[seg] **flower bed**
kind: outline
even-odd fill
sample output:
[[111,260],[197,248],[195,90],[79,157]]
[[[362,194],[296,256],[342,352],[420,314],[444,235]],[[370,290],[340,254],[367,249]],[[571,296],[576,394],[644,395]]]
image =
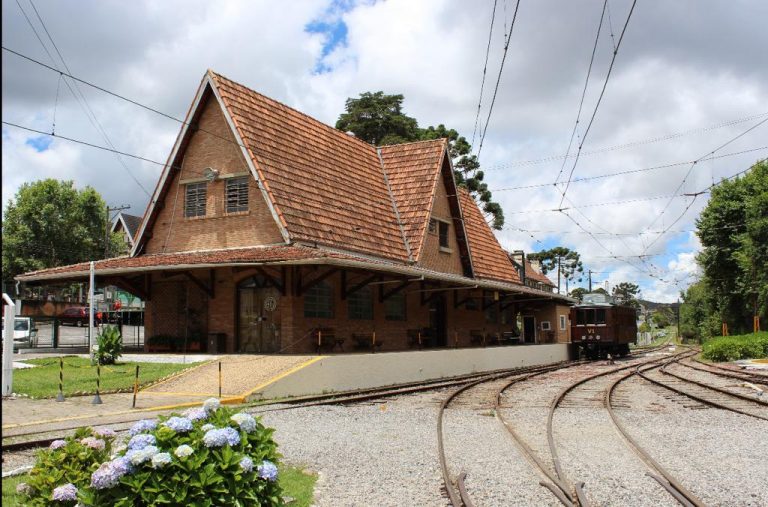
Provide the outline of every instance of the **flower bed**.
[[23,494],[27,505],[69,505],[120,506],[177,505],[282,505],[281,491],[277,481],[277,447],[272,438],[273,431],[247,413],[234,413],[231,409],[219,406],[218,400],[211,399],[201,408],[193,408],[180,415],[140,421],[131,428],[127,445],[114,447],[114,431],[84,429],[68,439],[54,442],[49,449],[41,451],[27,483],[19,484],[18,491]]

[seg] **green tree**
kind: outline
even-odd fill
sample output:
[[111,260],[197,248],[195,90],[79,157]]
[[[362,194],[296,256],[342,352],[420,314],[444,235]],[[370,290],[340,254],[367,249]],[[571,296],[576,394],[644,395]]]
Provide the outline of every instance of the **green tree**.
[[612,295],[628,305],[639,309],[640,305],[637,299],[637,295],[639,294],[640,290],[638,285],[630,282],[622,282],[612,288]]
[[752,315],[768,317],[768,162],[762,161],[752,166],[743,177],[732,180],[724,180],[712,189],[710,199],[696,223],[703,248],[697,259],[704,272],[704,279],[709,290],[707,296],[707,321],[727,322],[732,334],[752,331]]
[[586,288],[580,287],[576,287],[578,288],[575,288],[569,293],[570,297],[577,299],[580,303],[583,299],[583,296],[588,292]]
[[351,131],[356,137],[377,146],[408,142],[446,138],[457,184],[468,189],[485,214],[486,219],[494,229],[500,230],[504,224],[503,210],[499,204],[493,201],[492,194],[483,180],[484,175],[476,156],[471,154],[472,145],[454,129],[449,129],[442,124],[419,129],[417,120],[403,113],[402,106],[404,98],[401,94],[387,95],[382,91],[361,93],[359,98],[348,98],[345,104],[345,112],[340,115],[336,123],[336,128],[345,131]]
[[[59,181],[52,178],[35,182],[23,184],[15,196],[7,204],[2,225],[2,274],[4,282],[10,283],[16,275],[29,271],[71,264],[84,261],[104,258],[107,222],[105,201],[92,187],[76,190],[72,181]],[[121,241],[118,235],[109,235],[108,251],[116,252]]]
[[674,315],[669,307],[662,307],[655,311],[651,316],[654,323],[658,328],[665,328],[669,326],[673,323],[674,319]]
[[544,274],[557,269],[558,275],[558,293],[560,290],[560,281],[561,275],[566,283],[566,292],[568,292],[568,285],[569,281],[582,281],[583,266],[578,252],[569,249],[565,247],[555,247],[551,249],[529,254],[529,259],[539,261]]

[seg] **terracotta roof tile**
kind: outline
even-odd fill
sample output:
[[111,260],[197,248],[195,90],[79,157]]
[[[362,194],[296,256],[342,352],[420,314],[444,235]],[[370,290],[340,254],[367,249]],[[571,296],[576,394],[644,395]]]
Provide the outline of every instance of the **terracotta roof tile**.
[[520,284],[521,281],[508,256],[497,240],[490,227],[485,221],[479,208],[467,190],[460,187],[459,195],[472,262],[475,277],[497,280]]
[[443,153],[445,149],[445,139],[386,146],[381,147],[381,156],[403,226],[404,232],[410,246],[414,258],[418,258],[427,225]]
[[378,156],[374,147],[211,71],[213,80],[274,202],[275,208],[293,239],[308,241],[405,262],[408,256]]

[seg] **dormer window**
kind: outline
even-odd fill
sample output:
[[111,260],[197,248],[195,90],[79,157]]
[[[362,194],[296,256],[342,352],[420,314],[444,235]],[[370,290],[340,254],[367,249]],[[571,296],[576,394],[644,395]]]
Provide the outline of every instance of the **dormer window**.
[[445,248],[445,249],[449,248],[449,224],[445,222],[440,221],[438,224],[439,228],[439,242],[441,249]]
[[186,184],[184,215],[186,217],[201,217],[206,215],[207,183],[203,182],[199,183],[192,183]]

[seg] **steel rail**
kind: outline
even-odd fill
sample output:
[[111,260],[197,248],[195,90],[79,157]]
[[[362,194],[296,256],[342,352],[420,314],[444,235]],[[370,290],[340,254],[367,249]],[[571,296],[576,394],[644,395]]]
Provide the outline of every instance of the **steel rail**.
[[717,386],[710,385],[706,383],[686,378],[674,373],[667,371],[666,369],[669,364],[683,364],[679,361],[675,361],[661,367],[659,371],[666,375],[671,376],[679,380],[724,394],[730,396],[743,400],[765,406],[768,406],[768,401],[755,398],[745,395],[741,393],[733,392]]
[[[663,480],[653,474],[648,474],[653,478],[669,492],[675,498],[683,505],[687,507],[704,507],[705,504],[686,488],[670,473],[661,465],[656,461],[631,437],[613,410],[612,399],[613,394],[616,388],[620,383],[637,374],[642,375],[639,365],[636,370],[628,373],[624,375],[612,383],[606,391],[604,399],[604,405],[609,415],[615,426],[633,451],[653,470],[659,473],[663,478]],[[652,369],[657,366],[651,366],[647,369]]]
[[712,406],[719,409],[731,411],[743,415],[759,419],[768,421],[768,417],[764,417],[759,415],[754,414],[707,399],[677,388],[660,381],[647,376],[645,373],[651,370],[662,367],[660,366],[655,366],[636,373],[644,379],[654,384],[676,393],[687,397],[704,404]]
[[696,358],[690,358],[695,362],[715,369],[715,370],[688,363],[679,363],[689,368],[714,374],[764,385],[768,385],[768,375],[757,374],[757,373],[738,372],[734,370],[703,362]]

